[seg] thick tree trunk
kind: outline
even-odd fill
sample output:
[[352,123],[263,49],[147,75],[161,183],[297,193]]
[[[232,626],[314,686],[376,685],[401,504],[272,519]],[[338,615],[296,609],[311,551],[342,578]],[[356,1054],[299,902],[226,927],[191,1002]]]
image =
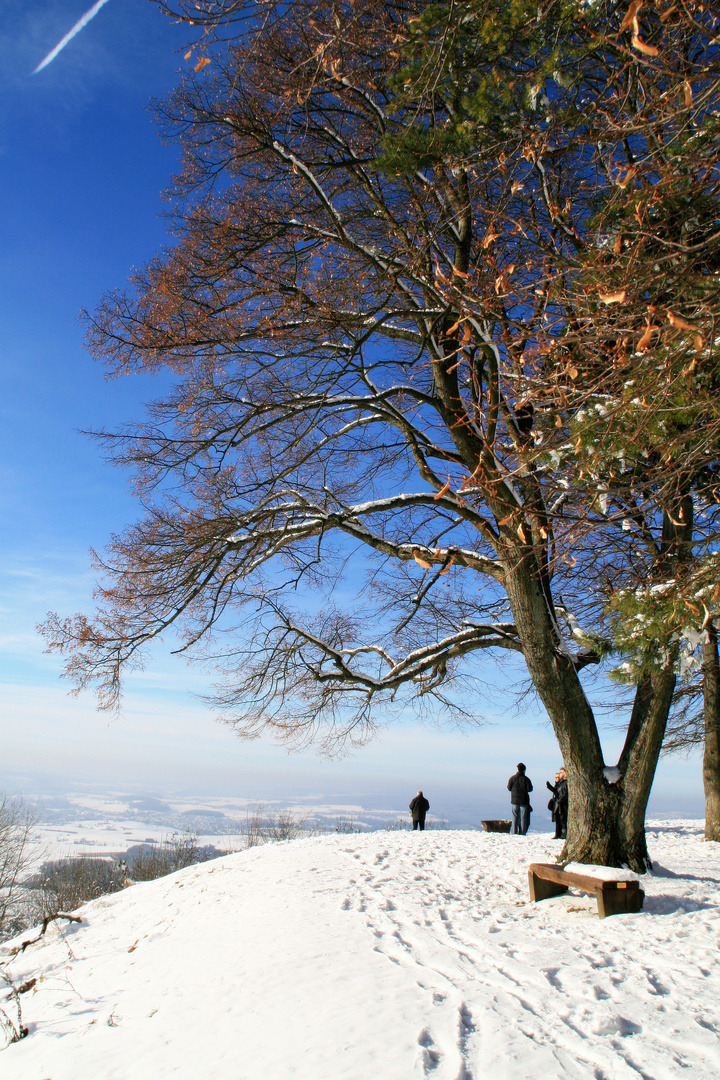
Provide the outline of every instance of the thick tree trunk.
[[569,810],[567,838],[561,860],[616,866],[628,865],[641,874],[651,867],[644,831],[645,812],[667,722],[675,681],[672,656],[665,667],[639,685],[623,753],[616,769],[606,770],[595,719],[573,662],[564,649],[550,606],[536,570],[522,559],[508,569],[505,583],[530,675],[551,720],[568,774]]
[[669,653],[666,665],[642,681],[638,687],[624,747],[618,763],[619,778],[617,782],[621,795],[620,828],[626,861],[631,868],[639,872],[652,867],[645,840],[645,818],[648,801],[662,746],[676,681],[675,671],[676,649],[671,649]]
[[720,669],[717,628],[710,622],[707,628],[707,640],[703,647],[703,685],[704,707],[705,747],[703,761],[703,778],[705,798],[705,839],[720,842]]
[[617,766],[588,774],[583,762],[567,761],[570,802],[567,841],[561,856],[563,860],[613,866],[627,865],[640,874],[651,868],[645,833],[645,814],[669,713],[675,683],[674,666],[670,664],[645,680],[638,688],[624,749]]

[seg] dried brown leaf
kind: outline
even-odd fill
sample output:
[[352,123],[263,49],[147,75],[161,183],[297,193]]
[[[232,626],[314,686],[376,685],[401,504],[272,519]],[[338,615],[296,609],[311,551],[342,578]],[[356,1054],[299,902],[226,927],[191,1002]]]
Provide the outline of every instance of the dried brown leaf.
[[679,329],[683,329],[689,331],[697,331],[697,326],[694,324],[673,313],[668,311],[667,316],[668,320],[673,327]]
[[659,328],[651,323],[648,317],[646,324],[646,328],[643,334],[637,344],[637,351],[641,353],[645,351],[650,345],[653,334],[659,332]]
[[619,32],[622,32],[630,26],[636,18],[637,14],[643,6],[644,0],[632,0],[627,12],[619,28]]
[[636,32],[632,37],[631,41],[634,48],[645,55],[655,57],[659,55],[659,51],[656,47],[643,42]]

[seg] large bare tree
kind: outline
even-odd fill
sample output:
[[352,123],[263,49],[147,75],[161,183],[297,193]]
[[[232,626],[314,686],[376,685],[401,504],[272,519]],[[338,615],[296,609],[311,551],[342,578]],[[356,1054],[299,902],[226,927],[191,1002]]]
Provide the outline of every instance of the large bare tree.
[[[114,460],[133,469],[145,516],[113,541],[105,558],[96,616],[47,620],[46,639],[68,656],[67,672],[79,688],[95,683],[104,707],[116,704],[123,669],[139,663],[154,639],[173,629],[187,650],[210,652],[226,675],[217,700],[246,736],[270,729],[288,738],[363,739],[393,702],[412,700],[479,712],[460,680],[477,674],[480,649],[520,656],[553,724],[569,775],[571,797],[566,859],[648,867],[644,815],[674,689],[677,645],[668,634],[639,680],[620,761],[608,770],[581,672],[604,652],[602,589],[626,573],[625,484],[612,489],[617,513],[594,515],[599,479],[589,492],[571,438],[581,405],[595,400],[599,385],[590,364],[607,338],[597,312],[611,307],[616,289],[602,278],[594,210],[616,194],[619,161],[627,173],[627,133],[615,125],[618,101],[659,77],[640,63],[651,49],[633,15],[613,14],[598,55],[599,6],[551,6],[536,17],[488,1],[469,14],[502,27],[461,72],[468,85],[433,83],[431,100],[412,94],[413,29],[423,5],[365,0],[334,7],[304,0],[262,13],[206,54],[160,111],[165,134],[180,141],[185,163],[168,202],[177,243],[134,276],[131,292],[109,295],[90,323],[90,347],[114,375],[168,369],[177,378],[172,392],[151,406],[147,423],[104,438]],[[676,490],[666,505],[633,512],[657,550],[664,581],[686,557],[693,533],[686,492]],[[688,76],[667,48],[658,64],[667,83],[681,87]],[[653,23],[654,39],[674,34],[673,18]],[[205,5],[209,21],[237,4]],[[691,121],[688,103],[664,131]],[[453,137],[427,145],[433,124]],[[500,87],[487,110],[487,87]],[[556,49],[559,29],[571,45]]]

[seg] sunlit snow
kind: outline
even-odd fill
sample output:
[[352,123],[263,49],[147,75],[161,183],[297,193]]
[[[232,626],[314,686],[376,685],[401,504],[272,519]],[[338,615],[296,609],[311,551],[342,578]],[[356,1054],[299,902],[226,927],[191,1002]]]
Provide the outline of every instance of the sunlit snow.
[[569,894],[534,905],[528,901],[528,862],[553,860],[561,844],[541,835],[522,837],[451,831],[330,835],[255,848],[96,900],[81,909],[83,924],[57,928],[9,964],[16,985],[37,977],[35,989],[20,996],[29,1035],[0,1054],[2,1080],[128,1080],[138,1078],[197,1080],[401,1080],[428,1076],[443,1080],[522,1080],[716,1077],[720,1075],[720,952],[720,845],[703,842],[699,823],[665,822],[649,830],[654,872],[641,880],[648,897],[643,912],[598,920],[595,898]]

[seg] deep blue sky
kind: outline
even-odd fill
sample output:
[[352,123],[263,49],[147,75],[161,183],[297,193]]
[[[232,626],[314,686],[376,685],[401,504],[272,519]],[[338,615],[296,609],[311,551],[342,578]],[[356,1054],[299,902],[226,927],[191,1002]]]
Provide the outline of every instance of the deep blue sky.
[[[0,265],[0,785],[33,793],[95,780],[102,785],[233,793],[257,799],[294,795],[351,793],[400,805],[422,784],[439,810],[463,804],[494,815],[505,802],[504,783],[521,755],[538,782],[552,776],[558,759],[554,737],[534,705],[505,729],[499,726],[467,735],[406,724],[342,763],[328,763],[308,754],[291,757],[271,744],[239,742],[186,692],[205,688],[205,678],[161,653],[145,674],[130,681],[125,714],[112,724],[94,712],[92,699],[68,699],[56,659],[45,656],[34,626],[50,608],[65,614],[90,608],[92,583],[88,553],[135,516],[124,477],[104,464],[93,444],[78,430],[116,424],[139,414],[142,401],[153,395],[152,380],[106,382],[83,348],[79,309],[94,309],[103,290],[123,285],[132,266],[141,264],[166,242],[160,198],[176,163],[176,149],[159,143],[148,104],[153,96],[162,96],[177,82],[187,30],[168,21],[149,0],[111,0],[44,71],[30,74],[90,5],[90,0],[3,0],[0,33],[0,203],[3,212]],[[653,800],[657,809],[702,813],[701,775],[697,756],[688,762],[675,758],[661,766]],[[500,721],[506,704],[490,695],[484,703],[489,719]],[[608,761],[618,736],[609,735]]]

